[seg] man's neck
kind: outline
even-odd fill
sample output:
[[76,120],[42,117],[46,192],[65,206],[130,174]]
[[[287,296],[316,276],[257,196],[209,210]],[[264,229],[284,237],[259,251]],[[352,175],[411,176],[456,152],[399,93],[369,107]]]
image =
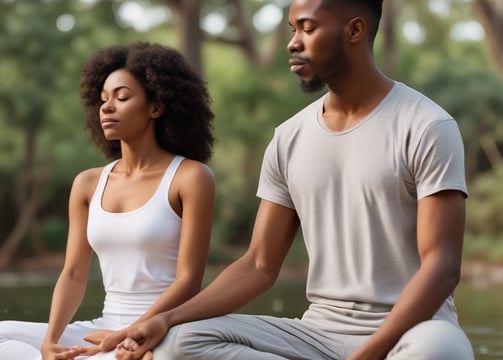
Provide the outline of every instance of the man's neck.
[[335,131],[342,131],[347,130],[355,126],[374,110],[390,91],[395,82],[378,72],[374,78],[369,78],[365,81],[356,79],[346,85],[337,88],[329,87],[329,94],[324,102],[323,115],[323,120],[328,129]]

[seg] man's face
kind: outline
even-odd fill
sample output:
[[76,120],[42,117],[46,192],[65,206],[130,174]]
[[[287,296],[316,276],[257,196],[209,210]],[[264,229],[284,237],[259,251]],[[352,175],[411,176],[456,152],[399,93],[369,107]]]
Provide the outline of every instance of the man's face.
[[302,89],[307,92],[314,92],[322,89],[324,85],[336,81],[345,74],[349,64],[349,60],[343,44],[345,24],[341,13],[340,17],[336,9],[319,8],[322,0],[293,0],[290,7],[289,18],[289,23],[294,34],[287,47],[291,55],[290,61],[291,71],[300,77]]

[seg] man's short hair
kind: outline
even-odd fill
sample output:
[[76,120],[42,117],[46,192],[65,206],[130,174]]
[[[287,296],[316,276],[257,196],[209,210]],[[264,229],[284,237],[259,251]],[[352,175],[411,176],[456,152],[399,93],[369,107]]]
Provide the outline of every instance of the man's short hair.
[[327,8],[327,9],[338,6],[347,7],[353,7],[357,9],[365,10],[366,14],[361,15],[366,15],[369,28],[369,37],[373,40],[376,36],[379,24],[382,14],[382,5],[384,0],[322,0],[320,7]]

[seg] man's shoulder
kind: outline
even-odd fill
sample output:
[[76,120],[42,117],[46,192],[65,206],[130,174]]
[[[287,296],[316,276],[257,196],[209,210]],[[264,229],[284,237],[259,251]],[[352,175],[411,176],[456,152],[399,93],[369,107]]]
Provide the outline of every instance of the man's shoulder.
[[399,107],[401,111],[407,112],[411,112],[409,119],[423,121],[427,120],[431,121],[453,119],[451,115],[440,105],[425,94],[411,87],[402,83],[397,83],[393,102]]

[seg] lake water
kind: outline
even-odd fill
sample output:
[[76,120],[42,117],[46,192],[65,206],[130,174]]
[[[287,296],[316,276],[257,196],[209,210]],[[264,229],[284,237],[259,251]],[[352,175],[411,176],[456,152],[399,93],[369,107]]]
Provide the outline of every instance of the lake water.
[[[503,359],[503,287],[497,287],[478,289],[468,283],[461,283],[456,293],[456,302],[458,309],[460,323],[470,339],[474,348],[476,360],[490,360]],[[13,319],[36,321],[47,321],[54,278],[48,279],[43,277],[26,279],[13,274],[11,278],[3,276],[0,286],[0,320]],[[299,317],[307,303],[304,294],[304,285],[297,281],[280,281],[268,292],[241,310],[241,312],[256,314],[267,314],[290,317]],[[103,296],[103,291],[99,281],[95,279],[90,284],[84,301],[75,318],[86,319],[94,318],[100,315]]]

